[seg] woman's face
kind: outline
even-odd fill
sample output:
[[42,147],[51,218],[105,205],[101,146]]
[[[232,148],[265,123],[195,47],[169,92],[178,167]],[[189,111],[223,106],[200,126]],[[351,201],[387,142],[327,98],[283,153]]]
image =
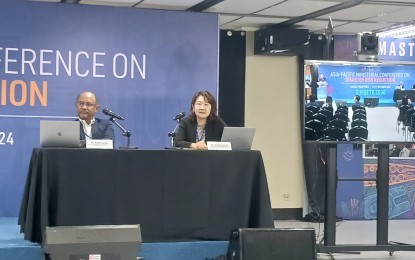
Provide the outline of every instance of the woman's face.
[[193,103],[193,110],[197,118],[204,119],[208,117],[210,115],[211,111],[211,104],[207,102],[203,96],[202,95],[196,98],[194,105]]

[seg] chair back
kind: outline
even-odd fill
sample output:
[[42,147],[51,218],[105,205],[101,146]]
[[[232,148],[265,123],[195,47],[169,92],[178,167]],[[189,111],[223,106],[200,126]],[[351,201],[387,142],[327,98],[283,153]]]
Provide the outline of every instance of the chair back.
[[324,129],[323,133],[323,137],[325,138],[329,138],[333,139],[337,141],[345,141],[345,132],[340,128],[334,126],[330,126],[325,129]]
[[310,120],[311,120],[313,114],[314,114],[312,110],[305,109],[305,122],[309,121]]
[[413,114],[412,114],[411,118],[411,122],[409,130],[411,132],[415,132],[415,113]]
[[322,122],[316,119],[311,119],[305,123],[305,127],[313,129],[316,133],[317,135],[317,139],[321,138],[322,137],[323,129],[325,128],[325,124]]
[[354,113],[352,117],[352,121],[358,119],[365,120],[366,122],[366,114],[360,113]]
[[412,107],[408,105],[401,105],[400,107],[399,105],[399,110],[398,121],[399,121],[403,122],[402,121],[406,120],[406,111]]
[[348,123],[347,122],[343,120],[338,118],[335,118],[329,122],[328,125],[330,127],[336,127],[341,129],[345,132],[347,132]]
[[415,109],[412,107],[410,108],[406,111],[406,114],[405,119],[406,117],[405,124],[407,126],[411,126],[412,115],[415,113]]
[[313,112],[313,114],[318,112],[320,109],[318,106],[313,105],[309,105],[307,106],[306,104],[305,109],[308,110],[309,110]]
[[312,119],[316,119],[324,123],[325,124],[327,124],[328,120],[327,116],[324,114],[320,112],[316,113],[312,116]]
[[354,113],[358,113],[365,114],[366,116],[366,111],[364,107],[361,107],[357,108],[355,111],[354,109]]
[[366,128],[367,128],[367,121],[362,119],[356,119],[352,121],[351,124],[351,128],[358,126],[360,126]]
[[323,109],[321,110],[326,110],[330,112],[332,116],[334,112],[334,110],[332,106],[325,106],[321,108]]
[[349,130],[349,140],[352,141],[366,141],[368,138],[368,132],[367,128],[360,126],[355,126]]
[[342,105],[342,104],[338,106],[337,105],[337,110],[335,111],[343,110],[344,111],[348,111],[348,107],[346,105]]
[[337,113],[334,115],[334,119],[336,119],[336,118],[344,121],[347,122],[349,121],[348,115],[347,115],[343,113]]
[[313,129],[309,127],[305,127],[305,140],[317,140],[318,137],[316,131]]

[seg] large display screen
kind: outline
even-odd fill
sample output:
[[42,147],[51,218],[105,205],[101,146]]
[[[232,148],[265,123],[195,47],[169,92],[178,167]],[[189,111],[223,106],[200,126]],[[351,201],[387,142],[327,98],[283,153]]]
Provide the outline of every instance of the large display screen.
[[415,131],[415,110],[412,102],[415,102],[415,65],[411,64],[375,63],[366,63],[306,60],[304,64],[304,127],[303,136],[305,141],[310,142],[413,142]]

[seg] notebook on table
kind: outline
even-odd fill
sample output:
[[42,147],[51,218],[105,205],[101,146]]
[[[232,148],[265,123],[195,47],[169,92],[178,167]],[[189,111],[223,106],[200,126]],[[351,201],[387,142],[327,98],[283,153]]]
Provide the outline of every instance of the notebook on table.
[[250,150],[252,145],[253,140],[255,131],[255,128],[241,127],[224,127],[224,128],[221,140],[223,142],[231,142],[232,149],[235,150]]
[[80,123],[77,121],[58,121],[40,120],[40,147],[80,147]]

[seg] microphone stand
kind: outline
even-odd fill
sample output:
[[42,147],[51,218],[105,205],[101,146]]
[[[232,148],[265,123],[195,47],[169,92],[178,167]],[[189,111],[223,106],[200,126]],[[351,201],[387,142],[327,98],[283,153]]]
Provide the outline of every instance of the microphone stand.
[[171,146],[174,147],[174,138],[176,134],[176,132],[178,128],[181,121],[182,117],[180,117],[176,119],[177,123],[174,129],[172,129],[174,130],[168,133],[168,137],[172,138],[171,139]]
[[134,146],[130,146],[130,140],[131,132],[126,130],[125,128],[124,128],[115,120],[113,116],[111,116],[109,120],[119,127],[122,131],[122,135],[127,137],[127,146],[125,147],[120,147],[120,149],[138,149],[138,147]]

